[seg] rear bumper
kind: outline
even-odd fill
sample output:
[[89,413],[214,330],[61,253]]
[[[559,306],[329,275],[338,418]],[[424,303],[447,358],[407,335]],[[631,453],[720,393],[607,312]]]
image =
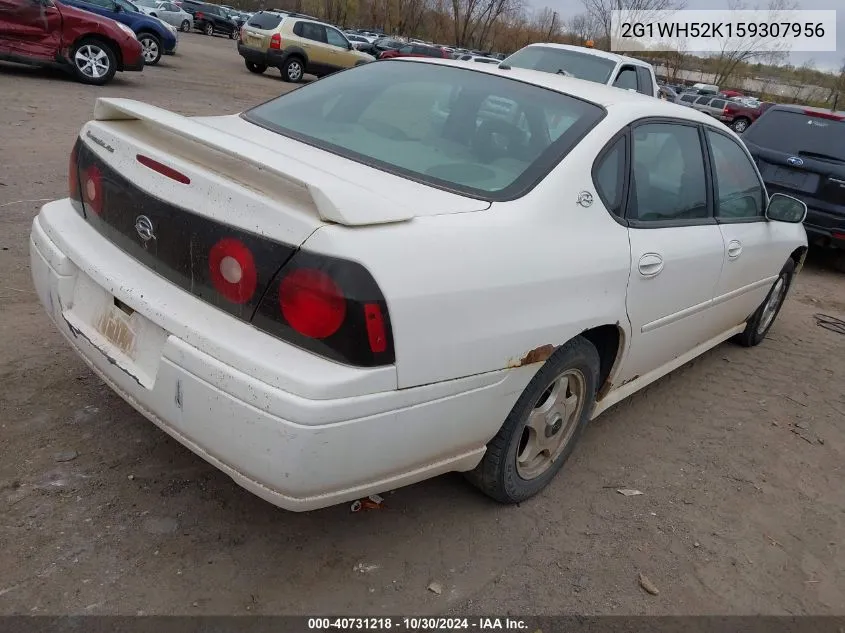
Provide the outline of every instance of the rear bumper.
[[[256,372],[227,362],[226,346],[252,347],[248,339],[261,336],[268,358],[280,373],[312,374],[315,361],[324,367],[314,375],[365,373],[369,371],[337,366],[267,336],[170,285],[104,239],[74,211],[66,199],[45,205],[33,224],[30,241],[31,270],[37,294],[56,327],[92,370],[138,411],[185,446],[233,478],[238,484],[277,506],[294,511],[311,510],[417,482],[442,473],[472,469],[484,455],[486,442],[497,432],[516,396],[531,376],[521,370],[504,370],[410,389],[360,393],[338,386],[334,392],[318,398],[277,387],[256,377]],[[117,298],[132,309],[133,343],[122,346],[109,342],[104,324]],[[174,319],[197,326],[197,333],[181,332]],[[219,333],[211,340],[207,332]]]
[[238,52],[246,61],[259,65],[276,67],[280,67],[283,63],[286,57],[285,51],[276,50],[264,51],[258,50],[245,46],[239,42],[237,46]]

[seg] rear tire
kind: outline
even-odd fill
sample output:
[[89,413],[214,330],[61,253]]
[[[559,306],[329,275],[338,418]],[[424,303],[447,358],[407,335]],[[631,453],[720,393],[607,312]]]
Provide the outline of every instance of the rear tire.
[[206,23],[203,29],[204,33],[208,36],[213,36],[214,32],[213,25],[210,23]]
[[248,70],[253,73],[257,74],[261,74],[265,72],[268,66],[262,64],[258,64],[245,60],[245,65]]
[[114,76],[117,69],[116,56],[110,46],[99,40],[86,38],[79,41],[71,50],[70,59],[75,76],[80,82],[91,85],[103,85],[109,82]]
[[738,343],[746,347],[752,347],[760,344],[765,338],[777,317],[784,302],[790,288],[794,274],[795,264],[790,259],[783,268],[778,278],[773,285],[765,299],[747,322],[745,330],[735,338]]
[[749,119],[743,118],[739,118],[733,121],[731,126],[734,131],[738,133],[743,133],[749,127],[750,123]]
[[489,442],[483,459],[474,470],[466,474],[469,481],[490,497],[502,503],[518,503],[532,497],[548,485],[570,456],[590,418],[598,388],[600,357],[592,343],[579,336],[557,349],[532,379],[513,407],[496,436]]
[[156,65],[160,61],[162,54],[162,48],[160,39],[152,33],[145,32],[138,35],[138,40],[142,47],[142,54],[145,65],[150,66]]
[[301,81],[304,75],[304,65],[301,59],[297,57],[289,57],[282,65],[280,69],[281,73],[282,79],[287,82],[297,83]]

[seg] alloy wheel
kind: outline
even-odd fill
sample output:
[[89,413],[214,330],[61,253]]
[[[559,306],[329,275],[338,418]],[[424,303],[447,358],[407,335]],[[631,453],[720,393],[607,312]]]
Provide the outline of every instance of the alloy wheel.
[[99,47],[93,44],[86,44],[78,49],[74,56],[74,62],[79,70],[85,75],[92,78],[97,79],[104,76],[108,73],[110,66],[110,61],[106,53]]

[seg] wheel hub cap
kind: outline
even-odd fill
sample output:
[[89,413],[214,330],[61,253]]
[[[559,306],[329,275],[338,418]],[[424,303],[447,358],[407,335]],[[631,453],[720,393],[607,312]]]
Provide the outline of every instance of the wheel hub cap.
[[542,475],[557,459],[564,452],[576,430],[584,408],[586,391],[586,381],[583,374],[577,369],[571,369],[564,372],[553,381],[542,394],[528,415],[517,450],[516,460],[517,472],[522,479],[529,480]]

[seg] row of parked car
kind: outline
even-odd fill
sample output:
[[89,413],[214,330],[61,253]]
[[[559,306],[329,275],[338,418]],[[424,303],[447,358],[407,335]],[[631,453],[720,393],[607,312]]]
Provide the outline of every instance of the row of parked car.
[[163,55],[174,55],[178,45],[177,31],[198,30],[210,35],[220,32],[236,40],[241,26],[252,15],[235,11],[229,7],[189,0],[3,0],[0,13],[0,60],[39,66],[57,67],[70,72],[83,83],[98,85],[108,83],[118,71],[141,71],[144,67],[157,64]]
[[663,99],[701,111],[720,120],[740,134],[745,132],[751,124],[755,122],[774,103],[761,101],[732,90],[719,91],[718,86],[703,84],[696,84],[691,87],[664,84],[659,87],[659,96]]

